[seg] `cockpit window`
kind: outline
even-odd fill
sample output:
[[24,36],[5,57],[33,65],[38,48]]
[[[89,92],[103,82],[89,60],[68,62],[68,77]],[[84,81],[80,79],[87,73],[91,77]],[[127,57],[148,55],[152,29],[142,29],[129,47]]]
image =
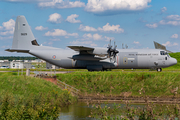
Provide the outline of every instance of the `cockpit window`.
[[168,55],[166,56],[170,57],[168,53],[165,51],[160,51],[160,54],[163,55]]
[[161,56],[162,55],[165,55],[165,51],[160,51]]

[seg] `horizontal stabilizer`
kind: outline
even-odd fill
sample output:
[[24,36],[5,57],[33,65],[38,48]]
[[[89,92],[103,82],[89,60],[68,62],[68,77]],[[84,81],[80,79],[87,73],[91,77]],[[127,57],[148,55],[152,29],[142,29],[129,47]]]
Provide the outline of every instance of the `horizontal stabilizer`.
[[13,52],[20,52],[25,53],[29,53],[29,50],[16,49],[7,49],[4,51]]

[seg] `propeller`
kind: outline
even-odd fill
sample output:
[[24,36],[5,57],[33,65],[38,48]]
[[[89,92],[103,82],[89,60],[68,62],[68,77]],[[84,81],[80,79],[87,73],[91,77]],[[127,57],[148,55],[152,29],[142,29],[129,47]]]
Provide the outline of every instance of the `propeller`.
[[110,41],[110,45],[109,43],[107,49],[108,47],[108,52],[107,50],[108,54],[108,58],[113,57],[114,62],[116,62],[116,54],[120,52],[117,50],[116,51],[117,46],[114,41],[114,48],[112,48],[111,43],[111,39]]
[[110,58],[112,55],[112,49],[113,51],[111,43],[111,38],[110,40],[110,44],[109,42],[107,49],[108,47],[108,52],[107,50],[108,54],[108,58]]

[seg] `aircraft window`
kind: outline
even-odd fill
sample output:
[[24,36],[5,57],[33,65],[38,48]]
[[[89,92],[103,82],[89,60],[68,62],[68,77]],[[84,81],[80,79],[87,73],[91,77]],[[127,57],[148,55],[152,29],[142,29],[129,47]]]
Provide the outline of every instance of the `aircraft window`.
[[160,54],[163,55],[168,55],[168,53],[164,51],[160,51]]
[[25,24],[22,25],[25,26]]
[[167,60],[167,57],[165,57],[165,60]]
[[39,45],[36,40],[32,40],[34,41],[31,41],[32,45],[34,45],[39,46]]

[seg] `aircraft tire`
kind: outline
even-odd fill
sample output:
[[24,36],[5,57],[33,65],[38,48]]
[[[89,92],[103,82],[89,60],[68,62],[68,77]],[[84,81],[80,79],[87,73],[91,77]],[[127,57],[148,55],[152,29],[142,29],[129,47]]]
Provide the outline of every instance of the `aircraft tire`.
[[161,72],[162,70],[162,68],[157,68],[157,72]]

